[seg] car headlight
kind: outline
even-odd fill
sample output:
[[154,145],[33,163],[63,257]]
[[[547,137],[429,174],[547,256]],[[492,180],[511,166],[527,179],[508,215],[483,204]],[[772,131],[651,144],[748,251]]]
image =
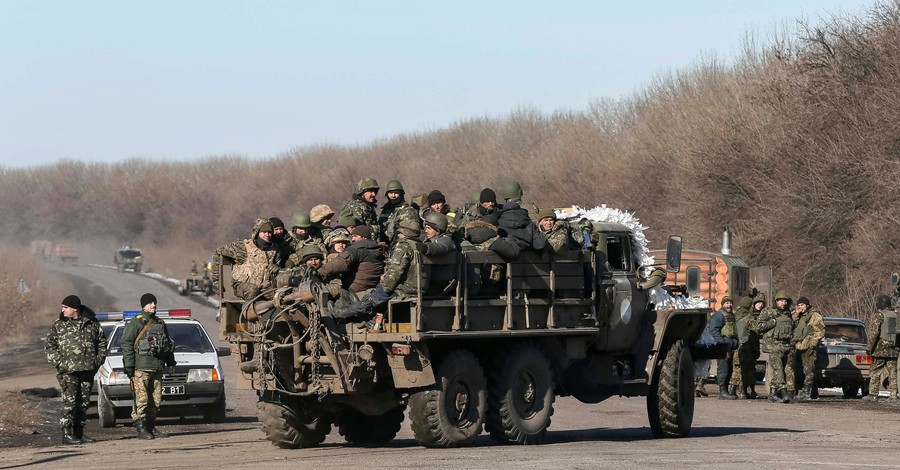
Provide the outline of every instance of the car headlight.
[[219,375],[217,370],[215,368],[211,369],[189,369],[187,377],[187,382],[196,382],[219,381]]

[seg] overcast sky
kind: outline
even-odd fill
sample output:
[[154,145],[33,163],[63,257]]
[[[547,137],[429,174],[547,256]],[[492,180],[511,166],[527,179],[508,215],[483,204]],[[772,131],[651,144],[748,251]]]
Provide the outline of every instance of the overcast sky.
[[733,59],[747,31],[769,34],[778,25],[791,25],[802,16],[814,20],[837,13],[859,14],[873,1],[839,0],[769,0],[516,2],[340,1],[40,1],[8,0],[0,1],[0,167],[22,167],[70,159],[111,162],[129,158],[188,159],[225,154],[267,158],[300,146],[319,143],[360,144],[401,133],[436,129],[463,118],[504,115],[523,106],[550,112],[560,109],[582,110],[596,98],[628,96],[660,72],[690,66],[701,54]]

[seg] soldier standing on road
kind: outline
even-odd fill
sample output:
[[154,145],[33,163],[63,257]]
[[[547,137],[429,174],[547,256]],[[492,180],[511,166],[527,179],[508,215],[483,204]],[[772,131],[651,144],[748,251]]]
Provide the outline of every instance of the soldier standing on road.
[[733,362],[733,357],[736,352],[739,345],[735,329],[735,316],[733,310],[733,303],[732,298],[725,296],[720,304],[723,306],[712,315],[708,328],[711,335],[718,345],[725,345],[728,351],[724,359],[717,359],[717,371],[716,380],[719,387],[719,400],[733,400],[738,398],[729,392],[728,387],[732,372]]
[[[352,195],[351,200],[346,203],[342,209],[340,215],[340,220],[351,219],[355,219],[359,224],[368,226],[372,232],[374,240],[378,241],[381,233],[381,228],[378,222],[377,207],[377,194],[379,190],[379,186],[376,180],[372,178],[363,178],[357,184],[357,191]],[[344,225],[349,230],[350,226]]]
[[891,298],[885,295],[879,295],[876,299],[877,312],[870,317],[870,322],[867,328],[869,335],[867,347],[868,353],[873,356],[873,363],[870,369],[870,393],[864,399],[877,402],[883,381],[887,376],[889,383],[890,399],[894,401],[898,400],[898,371],[897,367],[900,348],[896,343],[897,330],[891,332],[890,327],[892,323],[896,325],[897,313],[891,309]]
[[232,271],[232,287],[235,295],[244,300],[251,300],[272,287],[272,279],[280,268],[275,262],[276,252],[272,241],[273,227],[267,219],[259,218],[254,225],[249,239],[237,240],[218,248],[213,254],[214,266],[212,273],[212,280],[217,291],[220,281],[218,265],[221,265],[223,255],[233,259],[234,263]]
[[63,299],[59,318],[54,322],[46,339],[45,352],[48,360],[57,369],[57,378],[62,392],[63,406],[60,422],[62,433],[62,443],[68,445],[95,442],[95,440],[84,435],[86,411],[94,379],[94,375],[105,360],[107,339],[93,313],[89,308],[83,306],[78,296],[70,295]]
[[752,300],[752,305],[747,315],[739,319],[736,313],[736,326],[740,342],[738,353],[740,366],[740,387],[747,399],[754,399],[758,397],[755,391],[756,371],[756,363],[760,356],[760,338],[757,330],[759,317],[766,305],[764,293],[759,293]]
[[747,399],[747,388],[744,384],[742,362],[743,358],[742,353],[749,338],[749,332],[748,323],[750,316],[752,305],[752,298],[749,296],[744,296],[739,300],[737,308],[734,309],[735,323],[735,331],[740,344],[737,350],[733,355],[733,365],[729,388],[729,393],[735,395],[740,399]]
[[783,290],[777,292],[775,298],[775,308],[771,309],[760,315],[758,324],[759,330],[763,335],[764,348],[769,351],[769,360],[771,364],[772,376],[769,382],[769,394],[768,399],[771,403],[779,401],[786,403],[790,401],[794,387],[794,370],[795,348],[793,344],[793,336],[794,324],[790,308],[791,300]]
[[795,322],[794,335],[793,339],[797,353],[800,356],[804,378],[803,387],[796,397],[797,401],[807,401],[814,398],[815,378],[815,365],[817,354],[817,348],[824,336],[825,325],[821,315],[810,303],[806,297],[800,296],[792,318]]
[[134,394],[134,407],[131,415],[139,439],[152,439],[167,436],[155,428],[155,422],[162,398],[162,382],[163,372],[166,367],[175,367],[174,346],[164,322],[156,318],[157,298],[151,293],[146,293],[140,297],[142,312],[126,324],[121,340],[124,367],[126,375],[131,378]]

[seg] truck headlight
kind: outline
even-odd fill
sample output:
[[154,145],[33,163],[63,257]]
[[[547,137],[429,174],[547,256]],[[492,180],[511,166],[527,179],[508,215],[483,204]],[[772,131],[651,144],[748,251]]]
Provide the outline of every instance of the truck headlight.
[[220,381],[218,371],[214,368],[210,369],[189,369],[187,377],[187,382],[197,382]]

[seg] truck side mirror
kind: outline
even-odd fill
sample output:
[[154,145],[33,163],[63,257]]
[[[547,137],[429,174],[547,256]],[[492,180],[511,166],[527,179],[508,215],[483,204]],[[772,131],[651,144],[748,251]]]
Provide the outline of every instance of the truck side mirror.
[[900,273],[895,272],[891,274],[891,284],[896,286],[896,285],[900,284]]
[[669,272],[676,273],[680,271],[682,244],[682,240],[680,236],[670,236],[668,240],[666,254],[666,271]]

